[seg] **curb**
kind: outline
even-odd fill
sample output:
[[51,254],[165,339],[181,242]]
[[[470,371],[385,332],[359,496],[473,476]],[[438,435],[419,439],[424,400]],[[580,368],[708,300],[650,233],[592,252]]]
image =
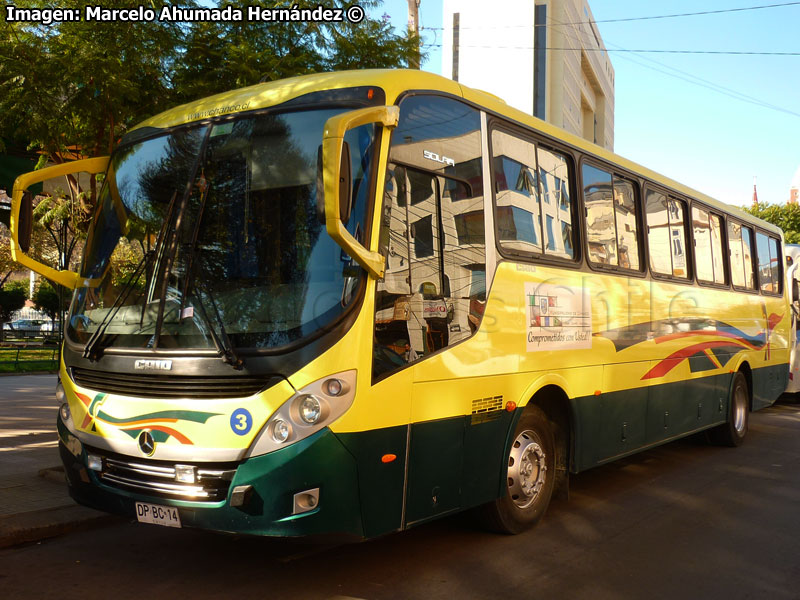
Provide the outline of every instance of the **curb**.
[[118,517],[75,504],[70,505],[0,517],[0,548],[6,548],[26,543],[34,542],[76,531],[91,529],[123,521]]

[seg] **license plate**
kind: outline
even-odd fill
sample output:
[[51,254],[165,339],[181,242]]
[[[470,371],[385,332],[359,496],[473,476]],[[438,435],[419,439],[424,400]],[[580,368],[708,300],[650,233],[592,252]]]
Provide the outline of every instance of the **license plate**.
[[180,517],[177,509],[173,507],[147,503],[136,502],[137,521],[141,522],[155,524],[164,526],[180,528],[181,526]]

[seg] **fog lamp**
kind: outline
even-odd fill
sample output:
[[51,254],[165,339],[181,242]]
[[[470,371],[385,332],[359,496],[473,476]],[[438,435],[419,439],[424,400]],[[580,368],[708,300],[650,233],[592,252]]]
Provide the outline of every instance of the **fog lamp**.
[[192,484],[196,483],[196,468],[191,465],[175,465],[175,481],[182,483]]
[[71,415],[69,406],[66,402],[60,405],[59,412],[60,416],[63,422],[66,423],[69,421]]
[[56,387],[55,394],[57,400],[59,404],[64,404],[67,400],[66,393],[63,385],[59,379]]
[[103,466],[102,457],[96,455],[88,454],[87,457],[87,465],[89,469],[98,472],[102,472]]

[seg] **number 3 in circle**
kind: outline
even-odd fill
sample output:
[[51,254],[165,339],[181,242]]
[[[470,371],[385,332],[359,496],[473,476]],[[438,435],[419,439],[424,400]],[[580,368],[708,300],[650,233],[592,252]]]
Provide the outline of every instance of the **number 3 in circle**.
[[234,411],[231,416],[230,421],[231,428],[234,433],[238,435],[245,435],[252,429],[253,420],[249,411],[243,408],[239,408]]

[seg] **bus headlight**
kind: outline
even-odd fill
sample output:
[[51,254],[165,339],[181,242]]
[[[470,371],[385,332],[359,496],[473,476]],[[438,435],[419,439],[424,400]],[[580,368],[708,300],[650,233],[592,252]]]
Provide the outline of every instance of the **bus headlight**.
[[316,397],[312,395],[305,395],[299,399],[298,406],[300,418],[307,424],[312,425],[318,422],[322,413],[321,401]]
[[291,431],[288,424],[281,419],[275,419],[272,424],[272,437],[274,441],[280,444],[285,443],[288,439],[290,435]]
[[300,389],[285,402],[273,413],[256,438],[249,451],[248,456],[263,455],[301,440],[328,426],[346,412],[353,403],[356,386],[356,370],[351,370],[320,379]]

